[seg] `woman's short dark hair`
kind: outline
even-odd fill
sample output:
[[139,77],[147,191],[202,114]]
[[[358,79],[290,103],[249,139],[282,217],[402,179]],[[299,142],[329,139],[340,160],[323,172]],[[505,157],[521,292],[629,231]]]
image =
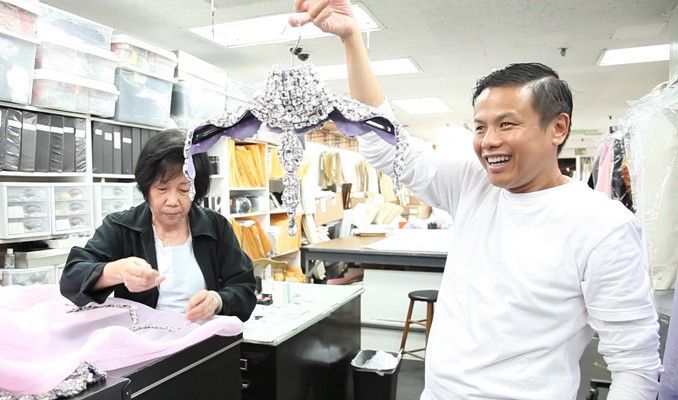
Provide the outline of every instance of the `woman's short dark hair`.
[[[163,182],[173,179],[179,174],[183,174],[184,157],[183,152],[185,141],[185,136],[179,129],[168,129],[157,133],[151,136],[140,152],[135,172],[135,177],[139,190],[147,201],[151,185],[159,180]],[[192,155],[195,168],[196,176],[194,181],[196,193],[193,203],[199,204],[209,191],[210,182],[209,171],[209,162],[206,153]]]
[[[541,63],[518,63],[511,64],[504,68],[491,73],[477,81],[473,95],[472,104],[475,105],[476,99],[486,88],[516,86],[529,86],[532,94],[532,105],[534,109],[540,116],[540,125],[544,128],[557,116],[561,113],[567,114],[570,118],[570,125],[568,129],[568,137],[570,132],[571,126],[573,105],[572,94],[567,83],[559,78],[558,74],[551,68]],[[565,140],[558,148],[558,154],[565,144]]]

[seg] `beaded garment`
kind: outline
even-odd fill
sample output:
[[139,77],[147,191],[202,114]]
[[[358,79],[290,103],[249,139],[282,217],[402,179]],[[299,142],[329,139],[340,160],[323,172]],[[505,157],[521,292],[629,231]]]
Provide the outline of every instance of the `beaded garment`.
[[[320,128],[325,121],[332,120],[343,135],[354,137],[373,131],[383,139],[395,146],[394,174],[396,178],[396,188],[399,188],[399,179],[404,169],[404,155],[408,142],[402,125],[385,117],[376,109],[354,100],[336,94],[320,80],[314,66],[310,63],[288,68],[275,65],[271,69],[265,84],[253,97],[247,105],[222,117],[211,119],[188,132],[184,152],[185,159],[184,172],[187,178],[192,181],[196,178],[192,155],[208,151],[223,135],[239,141],[254,136],[262,125],[274,132],[281,134],[281,145],[280,159],[285,172],[283,179],[283,205],[289,217],[288,233],[293,236],[297,230],[294,215],[300,201],[299,189],[300,183],[297,173],[303,157],[303,145],[298,136]],[[195,195],[193,184],[190,194]]]

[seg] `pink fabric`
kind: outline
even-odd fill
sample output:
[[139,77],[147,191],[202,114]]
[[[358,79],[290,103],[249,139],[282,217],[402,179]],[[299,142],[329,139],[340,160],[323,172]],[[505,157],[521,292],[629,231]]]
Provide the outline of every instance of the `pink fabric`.
[[236,317],[216,316],[199,324],[186,320],[183,314],[156,310],[141,304],[121,299],[109,298],[105,304],[125,304],[135,306],[139,320],[138,325],[166,326],[175,329],[174,333],[164,329],[129,330],[132,324],[128,308],[103,308],[69,313],[65,312],[74,307],[67,299],[61,296],[57,285],[23,286],[0,287],[0,388],[15,394],[37,394],[49,391],[71,374],[81,363],[88,362],[105,370],[113,370],[171,354],[215,335],[232,336],[242,333],[243,323]]

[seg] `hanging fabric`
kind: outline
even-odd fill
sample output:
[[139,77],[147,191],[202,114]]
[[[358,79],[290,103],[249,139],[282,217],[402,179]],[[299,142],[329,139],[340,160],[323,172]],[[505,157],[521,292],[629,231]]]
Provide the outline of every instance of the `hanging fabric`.
[[208,151],[221,136],[228,136],[234,139],[245,139],[253,136],[263,124],[272,131],[281,134],[281,160],[285,173],[283,180],[283,203],[289,218],[288,232],[292,235],[296,233],[297,228],[294,215],[299,203],[299,179],[296,174],[302,159],[303,147],[298,135],[320,128],[328,120],[332,120],[344,135],[352,137],[371,132],[377,133],[381,138],[395,146],[394,172],[397,188],[404,166],[404,156],[407,140],[404,132],[400,124],[382,115],[378,110],[351,99],[337,95],[319,79],[317,71],[310,63],[287,68],[276,65],[270,71],[264,87],[256,93],[245,107],[222,118],[212,119],[188,132],[184,154],[185,158],[184,173],[191,182],[195,177],[195,169],[192,163],[192,155]]

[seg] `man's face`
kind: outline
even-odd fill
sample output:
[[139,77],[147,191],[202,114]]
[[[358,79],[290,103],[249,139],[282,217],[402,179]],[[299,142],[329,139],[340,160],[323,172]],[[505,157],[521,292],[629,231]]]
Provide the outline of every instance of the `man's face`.
[[474,123],[475,127],[474,150],[485,169],[492,184],[515,193],[523,193],[541,190],[561,184],[563,179],[557,164],[557,146],[565,140],[570,118],[565,114],[561,114],[544,129],[540,124],[540,117],[532,105],[532,95],[530,87],[488,87],[476,99],[474,109]]

